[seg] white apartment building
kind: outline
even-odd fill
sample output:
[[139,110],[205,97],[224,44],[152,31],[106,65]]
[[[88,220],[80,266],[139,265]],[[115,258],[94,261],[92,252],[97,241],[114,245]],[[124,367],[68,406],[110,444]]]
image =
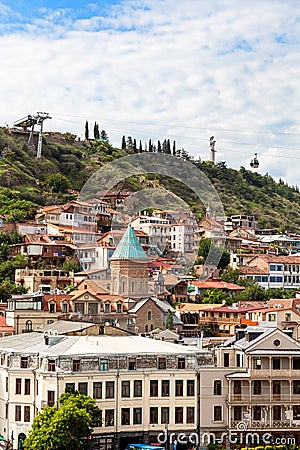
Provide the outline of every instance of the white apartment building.
[[[38,412],[47,405],[52,406],[58,404],[58,399],[67,389],[76,390],[95,398],[102,411],[103,425],[94,430],[93,438],[94,448],[104,450],[125,450],[128,443],[143,442],[158,443],[158,434],[166,432],[173,439],[181,432],[187,435],[197,432],[199,421],[199,373],[207,366],[212,366],[213,361],[211,352],[188,346],[182,346],[152,339],[135,336],[69,336],[34,332],[0,339],[0,432],[8,441],[12,436],[18,441],[27,436],[32,421]],[[172,442],[168,448],[173,448]]]

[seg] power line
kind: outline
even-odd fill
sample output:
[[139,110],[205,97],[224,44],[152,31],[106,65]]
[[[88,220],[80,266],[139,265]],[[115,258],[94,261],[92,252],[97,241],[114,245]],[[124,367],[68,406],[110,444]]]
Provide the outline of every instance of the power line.
[[[272,135],[295,136],[300,136],[300,133],[282,132],[267,131],[249,130],[234,129],[218,128],[212,125],[211,127],[202,127],[179,125],[169,123],[161,122],[158,123],[156,122],[128,121],[124,121],[113,119],[105,118],[101,118],[102,121],[112,122],[133,124],[162,126],[167,126],[177,128],[181,128],[199,130],[203,130],[211,132],[214,131],[231,132],[236,133],[255,134]],[[57,115],[68,117],[75,117],[87,120],[101,120],[98,118],[91,117],[89,118],[78,115],[69,115],[57,113],[51,113]],[[63,120],[62,118],[57,120]],[[78,121],[73,123],[79,123]]]

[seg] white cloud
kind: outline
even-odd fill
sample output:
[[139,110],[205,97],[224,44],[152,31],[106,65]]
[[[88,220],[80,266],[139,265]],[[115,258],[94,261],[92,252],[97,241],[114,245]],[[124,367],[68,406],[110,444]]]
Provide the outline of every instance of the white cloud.
[[283,177],[293,185],[298,179],[297,160],[285,157],[300,157],[299,136],[279,134],[239,133],[244,130],[300,133],[299,91],[298,72],[300,65],[297,2],[280,0],[271,2],[267,0],[239,1],[219,0],[214,2],[189,0],[182,2],[174,0],[152,0],[141,2],[134,0],[113,6],[109,15],[100,16],[94,4],[95,14],[89,18],[82,18],[73,10],[44,11],[42,16],[33,20],[17,32],[1,35],[0,40],[0,93],[1,103],[0,124],[10,123],[24,115],[42,110],[51,112],[54,118],[46,123],[44,128],[75,132],[83,136],[85,120],[96,121],[107,131],[114,145],[119,146],[123,133],[144,140],[168,137],[192,153],[207,158],[209,151],[208,138],[213,134],[217,141],[217,159],[224,160],[234,167],[245,166],[254,152],[258,152],[261,163],[259,171]]

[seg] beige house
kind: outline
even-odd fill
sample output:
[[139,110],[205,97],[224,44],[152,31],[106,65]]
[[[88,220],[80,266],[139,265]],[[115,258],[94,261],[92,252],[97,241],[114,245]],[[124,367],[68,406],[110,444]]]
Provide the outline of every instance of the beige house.
[[[300,443],[300,343],[292,338],[289,331],[285,332],[277,328],[257,327],[249,327],[245,330],[238,330],[235,337],[230,339],[216,350],[216,361],[217,367],[214,372],[210,369],[205,371],[202,375],[200,398],[202,414],[200,418],[200,428],[204,430],[218,430],[219,434],[245,432],[240,444],[247,444],[243,440],[247,433],[257,440],[255,444],[262,444],[262,438],[268,433],[275,439],[293,437],[296,444]],[[220,378],[219,385],[210,404],[204,402],[211,392],[212,384]]]

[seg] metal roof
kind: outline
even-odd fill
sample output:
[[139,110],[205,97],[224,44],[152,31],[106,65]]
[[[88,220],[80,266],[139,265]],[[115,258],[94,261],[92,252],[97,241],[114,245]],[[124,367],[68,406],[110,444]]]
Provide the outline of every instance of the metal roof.
[[54,337],[61,338],[58,342],[46,346],[44,336],[40,333],[32,332],[1,338],[0,343],[0,351],[13,352],[23,354],[38,354],[48,356],[60,356],[73,357],[96,356],[127,355],[168,355],[172,354],[185,355],[192,355],[201,353],[207,354],[207,350],[200,350],[190,346],[183,346],[163,341],[137,336],[107,336],[103,335],[97,336],[64,336],[60,335]]
[[124,234],[115,251],[112,256],[111,260],[139,260],[148,261],[148,258],[137,238],[133,229],[129,226]]

